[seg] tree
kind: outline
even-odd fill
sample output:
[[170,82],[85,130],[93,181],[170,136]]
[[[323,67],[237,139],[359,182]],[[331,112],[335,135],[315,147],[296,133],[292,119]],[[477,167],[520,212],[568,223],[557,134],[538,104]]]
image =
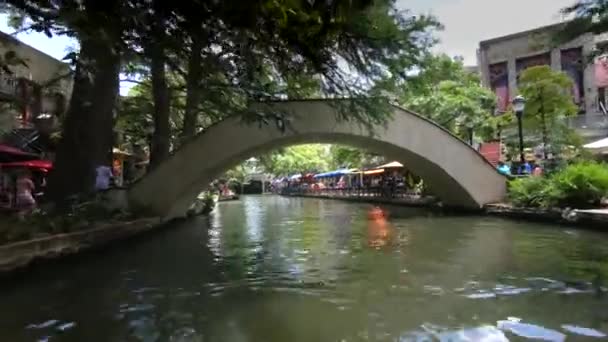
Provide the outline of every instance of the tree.
[[432,93],[435,86],[443,81],[450,81],[459,82],[463,84],[480,84],[480,80],[477,75],[466,70],[461,59],[456,57],[452,58],[445,54],[430,54],[421,60],[419,72],[409,78],[406,84],[405,89],[409,95],[422,96]]
[[[403,72],[416,63],[432,43],[429,31],[439,26],[432,17],[410,15],[406,12],[395,10],[395,0],[325,1],[242,2],[238,1],[191,2],[171,2],[140,0],[112,1],[75,0],[42,2],[30,0],[10,1],[10,6],[28,18],[31,28],[49,34],[66,34],[76,37],[80,43],[80,51],[75,55],[77,63],[73,95],[65,122],[54,174],[49,183],[49,191],[57,201],[70,195],[89,192],[94,187],[94,166],[108,161],[112,145],[113,127],[120,67],[133,56],[141,61],[152,79],[155,165],[167,156],[170,148],[170,107],[172,92],[168,92],[167,69],[178,73],[192,58],[197,65],[198,43],[201,47],[202,60],[209,66],[199,84],[193,81],[200,70],[194,67],[181,75],[193,74],[186,86],[191,88],[190,95],[186,94],[188,106],[188,135],[191,131],[191,119],[197,100],[193,93],[209,89],[227,94],[218,100],[209,95],[206,103],[213,103],[215,110],[239,114],[249,122],[268,124],[279,115],[249,108],[252,101],[283,99],[298,93],[298,86],[317,79],[324,97],[359,97],[340,110],[340,119],[356,120],[366,125],[384,122],[387,111],[382,109],[381,102],[369,96],[371,87],[386,77],[403,78]],[[232,104],[231,108],[221,107],[225,103]]]
[[265,155],[259,158],[261,164],[266,172],[276,175],[286,176],[293,173],[310,172],[319,172],[329,170],[329,151],[327,145],[317,144],[307,144],[288,147]]
[[[153,62],[162,56],[156,52],[166,48],[165,62],[183,75],[186,81],[186,108],[182,134],[185,139],[195,132],[197,105],[201,97],[201,89],[216,88],[235,88],[237,108],[222,107],[224,111],[239,112],[249,121],[267,123],[282,116],[275,113],[253,112],[249,109],[249,102],[291,98],[307,93],[310,85],[316,85],[317,93],[327,96],[366,96],[368,86],[388,73],[401,74],[400,68],[411,64],[429,44],[423,33],[438,24],[430,17],[408,17],[394,9],[394,0],[374,2],[364,1],[318,1],[314,2],[298,1],[258,3],[242,3],[221,2],[209,4],[186,3],[167,8],[153,2],[153,11],[142,11],[145,19],[152,16],[151,24],[134,31],[134,41],[144,46],[143,54]],[[165,97],[166,89],[155,91],[158,96],[155,101],[155,128],[152,158],[157,164],[168,155],[167,131],[168,119]],[[345,104],[340,112],[342,118],[358,120],[367,125],[383,121],[387,113],[376,98]],[[218,71],[218,82],[209,84],[206,74],[201,77],[200,61]],[[152,70],[153,84],[162,85],[158,68]],[[184,37],[190,37],[184,50],[177,46],[184,42]],[[152,67],[164,64],[152,62]],[[187,63],[187,71],[180,70]]]
[[489,90],[481,86],[478,77],[465,71],[460,61],[452,61],[443,56],[429,58],[426,69],[417,76],[405,102],[407,107],[427,117],[448,129],[463,139],[473,142],[473,133],[477,132],[485,139],[493,138],[500,126],[502,119],[492,114],[496,101],[495,95]]
[[[563,138],[569,134],[563,134],[568,131],[566,119],[564,118],[578,114],[578,107],[574,104],[571,93],[572,82],[568,75],[562,72],[553,71],[549,66],[535,66],[527,69],[522,72],[519,82],[519,92],[525,97],[527,102],[525,108],[524,117],[530,127],[538,127],[541,133],[545,156],[547,159],[547,148],[551,142],[553,149],[557,148],[553,145],[563,142]],[[557,135],[551,133],[561,133]]]
[[58,148],[54,171],[49,181],[48,195],[57,202],[61,202],[71,195],[92,192],[94,185],[94,170],[97,165],[109,163],[113,140],[114,113],[118,91],[118,77],[124,45],[121,38],[132,14],[128,3],[116,0],[100,2],[92,0],[52,2],[26,1],[10,1],[10,10],[27,18],[27,25],[34,30],[44,32],[49,36],[56,34],[67,34],[77,39],[80,44],[80,50],[65,57],[75,57],[74,84],[68,110],[63,121],[61,138]]
[[422,97],[416,97],[411,100],[410,107],[453,132],[461,138],[472,142],[474,130],[478,132],[485,139],[492,138],[498,129],[498,118],[492,113],[496,100],[492,92],[477,84],[465,84],[454,81],[442,81],[435,87],[430,95]]
[[346,168],[355,168],[370,167],[380,165],[387,161],[384,157],[361,149],[342,145],[331,145],[330,150],[330,161],[329,161],[331,169]]
[[505,125],[511,120],[507,116],[493,116],[496,99],[494,94],[482,86],[478,76],[466,70],[462,63],[462,59],[450,57],[444,54],[436,55],[428,54],[420,61],[416,70],[409,75],[405,83],[388,80],[378,84],[374,91],[378,94],[389,93],[391,98],[398,104],[407,108],[413,110],[443,126],[463,139],[472,141],[473,131],[485,139],[493,138],[499,131],[501,126]]

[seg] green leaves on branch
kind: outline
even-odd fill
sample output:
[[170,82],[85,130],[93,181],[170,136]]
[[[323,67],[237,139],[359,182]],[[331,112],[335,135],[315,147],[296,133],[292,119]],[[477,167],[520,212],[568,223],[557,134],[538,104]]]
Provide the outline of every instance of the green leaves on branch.
[[384,157],[366,151],[359,148],[355,148],[341,145],[332,145],[330,148],[330,163],[331,169],[348,168],[353,168],[370,167],[380,165],[386,161]]
[[423,68],[418,75],[410,79],[404,97],[405,106],[436,122],[460,137],[467,140],[471,130],[485,139],[492,138],[496,133],[503,119],[494,115],[493,111],[496,101],[495,95],[489,90],[481,86],[478,77],[466,71],[460,61],[451,59],[444,55],[428,57],[423,64]]
[[494,134],[497,127],[497,122],[492,110],[494,106],[495,100],[494,94],[478,85],[472,84],[464,84],[454,81],[441,81],[429,96],[421,98],[415,98],[411,104],[411,108],[422,113],[426,116],[443,126],[462,138],[467,138],[470,129],[483,134],[488,138]]
[[305,145],[300,145],[284,148],[260,157],[260,162],[266,172],[276,175],[281,175],[285,176],[296,173],[307,172],[316,172],[325,171],[329,169],[328,146],[320,144],[309,144]]

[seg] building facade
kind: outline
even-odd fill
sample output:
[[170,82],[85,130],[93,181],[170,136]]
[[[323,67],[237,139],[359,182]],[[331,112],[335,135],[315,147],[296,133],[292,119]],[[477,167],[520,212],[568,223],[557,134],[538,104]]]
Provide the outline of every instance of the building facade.
[[565,72],[573,80],[572,96],[575,103],[579,106],[581,115],[571,119],[571,124],[578,129],[585,139],[592,139],[608,135],[608,117],[606,109],[606,88],[608,88],[608,70],[603,59],[599,59],[594,63],[589,63],[587,56],[591,55],[599,44],[604,44],[607,40],[605,36],[596,36],[592,34],[583,35],[572,41],[556,47],[552,42],[555,33],[561,26],[557,24],[517,33],[480,42],[477,54],[481,78],[483,85],[493,90],[498,99],[496,110],[499,113],[507,111],[512,98],[517,95],[517,84],[520,73],[528,67],[542,65],[548,65],[554,70]]
[[[19,41],[10,35],[0,32],[0,60],[2,68],[0,68],[0,135],[3,143],[7,143],[12,145],[27,144],[41,132],[49,132],[57,128],[57,123],[67,108],[72,89],[72,78],[71,69],[69,65]],[[22,148],[25,146],[14,146]]]

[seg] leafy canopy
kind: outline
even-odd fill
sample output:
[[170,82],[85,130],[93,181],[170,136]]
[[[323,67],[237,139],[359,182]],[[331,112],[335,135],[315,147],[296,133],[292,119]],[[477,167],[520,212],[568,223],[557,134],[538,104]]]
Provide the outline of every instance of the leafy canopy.
[[412,76],[403,90],[400,100],[405,107],[411,109],[443,126],[463,139],[467,139],[471,129],[484,138],[489,138],[493,136],[504,118],[494,116],[493,112],[496,101],[495,95],[489,90],[481,86],[478,76],[466,70],[460,59],[453,59],[445,55],[431,56],[423,59],[422,68],[417,75]]
[[321,144],[306,144],[293,146],[278,150],[262,156],[258,159],[266,172],[279,176],[285,176],[296,173],[317,172],[327,171],[329,168],[329,146]]

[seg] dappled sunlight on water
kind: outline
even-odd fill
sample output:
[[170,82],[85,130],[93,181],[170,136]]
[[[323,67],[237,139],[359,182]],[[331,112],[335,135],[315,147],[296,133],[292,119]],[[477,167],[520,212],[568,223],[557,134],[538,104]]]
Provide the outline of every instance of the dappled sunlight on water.
[[221,203],[211,216],[176,224],[171,229],[95,254],[43,268],[21,278],[4,282],[0,294],[0,341],[290,341],[481,341],[542,340],[550,341],[602,339],[608,331],[607,293],[608,237],[601,233],[480,217],[439,216],[426,211],[400,208],[381,208],[383,215],[370,206],[323,200],[270,197],[245,197],[241,201]]

